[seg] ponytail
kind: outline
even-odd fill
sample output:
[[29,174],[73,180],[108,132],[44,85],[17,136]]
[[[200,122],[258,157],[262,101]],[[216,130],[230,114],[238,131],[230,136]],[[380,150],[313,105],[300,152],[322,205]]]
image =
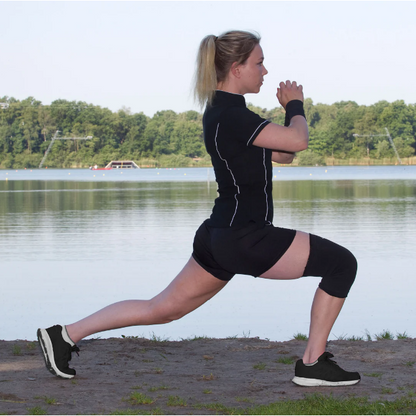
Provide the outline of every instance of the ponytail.
[[207,102],[211,104],[217,85],[217,77],[215,65],[215,61],[216,47],[215,42],[217,37],[213,35],[207,35],[201,42],[197,57],[197,67],[195,75],[195,88],[194,92],[195,98],[199,103],[202,108]]

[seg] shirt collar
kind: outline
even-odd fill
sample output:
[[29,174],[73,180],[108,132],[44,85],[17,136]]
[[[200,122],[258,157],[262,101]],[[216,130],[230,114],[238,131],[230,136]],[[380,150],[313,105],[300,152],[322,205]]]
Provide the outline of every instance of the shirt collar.
[[237,94],[224,91],[220,90],[216,90],[213,102],[213,105],[217,105],[225,103],[230,104],[244,106],[246,106],[246,102],[244,96],[240,94]]

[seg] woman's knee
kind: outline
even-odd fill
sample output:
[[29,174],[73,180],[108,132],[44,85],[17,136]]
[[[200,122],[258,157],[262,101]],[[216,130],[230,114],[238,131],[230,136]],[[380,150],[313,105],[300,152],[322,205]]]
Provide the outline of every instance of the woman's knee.
[[188,312],[178,305],[173,305],[168,302],[164,302],[157,298],[149,301],[149,314],[152,318],[155,324],[163,324],[172,322],[181,318],[187,314]]
[[357,261],[354,255],[348,249],[321,237],[311,234],[310,237],[310,255],[304,272],[304,276],[321,276],[322,280],[319,287],[327,293],[332,296],[340,298],[346,298],[355,279],[357,271]]

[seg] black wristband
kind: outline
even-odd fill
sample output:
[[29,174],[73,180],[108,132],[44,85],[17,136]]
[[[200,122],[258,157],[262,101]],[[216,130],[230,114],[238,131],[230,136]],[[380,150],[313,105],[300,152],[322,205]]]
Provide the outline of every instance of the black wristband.
[[286,108],[285,122],[284,126],[289,126],[291,118],[296,115],[300,115],[306,118],[305,116],[303,102],[299,100],[292,100],[287,103]]

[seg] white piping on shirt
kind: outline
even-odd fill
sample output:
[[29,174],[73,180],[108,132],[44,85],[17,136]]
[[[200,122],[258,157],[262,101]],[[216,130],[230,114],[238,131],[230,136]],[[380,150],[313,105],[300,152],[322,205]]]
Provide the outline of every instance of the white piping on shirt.
[[265,177],[265,184],[264,189],[266,205],[266,210],[265,221],[267,221],[268,214],[269,208],[268,202],[267,187],[268,183],[267,178],[267,170],[265,158],[265,148],[263,148],[263,162]]
[[253,133],[247,142],[247,146],[249,145],[252,138],[256,133],[261,126],[265,123],[270,123],[268,122],[270,121],[266,120],[260,124]]
[[[240,193],[240,189],[236,182],[235,176],[234,176],[232,171],[229,167],[227,160],[223,158],[218,148],[217,138],[219,129],[220,123],[218,123],[214,140],[217,153],[219,157],[226,165],[227,169],[230,173],[232,177],[235,186],[237,190],[237,192],[234,196],[236,203],[235,210],[229,225],[231,226],[233,222],[237,212],[239,203],[237,197]],[[267,190],[268,181],[267,178],[267,170],[265,158],[265,148],[263,148],[263,164],[264,168],[265,180],[264,192],[265,196],[266,208],[265,221],[267,221],[269,210]],[[251,139],[256,132],[260,127],[263,124],[268,121],[265,121],[259,125],[247,143],[247,146]]]
[[220,158],[224,163],[225,161],[226,166],[232,177],[235,186],[237,190],[237,192],[234,196],[236,203],[235,210],[230,223],[229,225],[231,226],[236,215],[238,207],[238,201],[237,197],[240,193],[240,189],[236,182],[235,178],[232,171],[229,167],[227,160],[222,157],[218,148],[217,138],[219,129],[220,123],[218,123],[214,140],[217,153]]

